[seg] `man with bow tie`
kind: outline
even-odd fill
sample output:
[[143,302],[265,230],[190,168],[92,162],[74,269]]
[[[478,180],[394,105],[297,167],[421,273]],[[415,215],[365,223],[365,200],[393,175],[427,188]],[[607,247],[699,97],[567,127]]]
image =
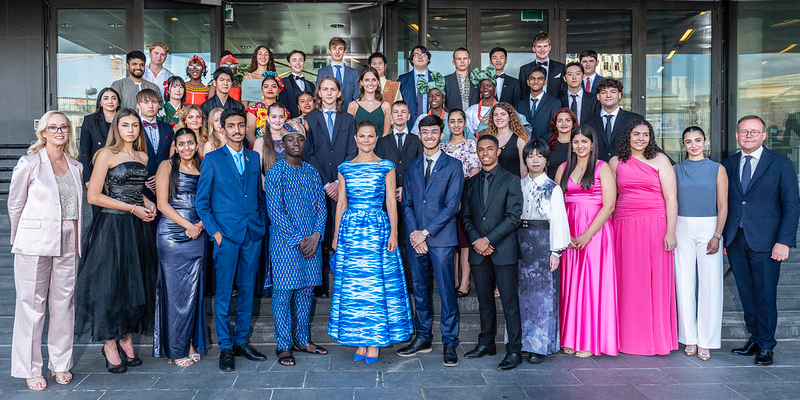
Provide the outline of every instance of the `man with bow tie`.
[[142,133],[146,139],[148,158],[147,171],[148,169],[148,178],[145,184],[147,188],[143,193],[147,198],[154,202],[156,201],[155,190],[155,177],[159,164],[168,158],[172,141],[173,133],[172,127],[168,124],[157,120],[156,115],[162,103],[160,94],[154,90],[145,88],[136,95],[136,106],[142,120]]
[[515,78],[505,74],[504,69],[507,63],[507,50],[501,47],[495,47],[489,51],[490,64],[495,67],[496,95],[498,102],[505,102],[514,105],[521,99],[520,88],[520,82]]
[[303,75],[304,65],[305,67],[306,56],[304,52],[300,50],[292,50],[286,58],[291,69],[291,73],[284,81],[284,88],[280,93],[278,101],[286,107],[292,117],[296,117],[301,115],[297,103],[298,96],[302,93],[308,93],[313,95],[315,91],[315,84],[307,80]]
[[536,59],[530,63],[524,65],[520,68],[519,79],[521,93],[521,97],[524,98],[528,95],[530,90],[527,84],[527,78],[534,66],[541,66],[546,70],[548,79],[544,92],[557,99],[561,98],[565,91],[563,79],[563,75],[565,66],[563,63],[550,59],[549,54],[551,50],[551,41],[549,35],[545,32],[541,31],[534,37],[533,44],[533,50],[536,55]]

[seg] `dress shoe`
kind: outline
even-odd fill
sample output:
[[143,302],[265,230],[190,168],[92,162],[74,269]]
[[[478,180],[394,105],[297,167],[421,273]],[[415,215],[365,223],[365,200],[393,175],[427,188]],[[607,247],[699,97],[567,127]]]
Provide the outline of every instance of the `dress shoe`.
[[501,371],[513,369],[520,365],[522,361],[522,357],[521,353],[517,352],[515,353],[508,353],[502,361],[498,364],[497,369]]
[[762,349],[758,345],[752,342],[748,341],[748,342],[744,347],[732,349],[731,351],[733,354],[747,356],[752,356],[758,353]]
[[107,370],[111,373],[123,373],[127,371],[127,366],[123,360],[121,360],[120,364],[115,365],[110,363],[107,356],[106,357],[105,349],[101,347],[101,353],[104,357],[105,363]]
[[546,356],[541,354],[531,353],[530,353],[528,358],[528,362],[534,364],[542,363],[544,360]]
[[396,351],[396,355],[403,357],[410,357],[415,355],[419,353],[428,353],[432,351],[432,346],[431,342],[425,341],[419,337],[415,337],[410,344]]
[[237,347],[234,345],[232,349],[235,356],[243,356],[249,360],[254,361],[264,361],[268,358],[262,353],[261,353],[253,347],[249,343],[245,343]]
[[378,348],[378,356],[372,357],[366,356],[365,354],[365,359],[364,359],[366,364],[372,364],[377,362],[379,358],[380,351]]
[[128,366],[129,367],[133,367],[142,365],[142,361],[139,357],[135,356],[132,358],[128,357],[126,353],[121,349],[119,351],[120,357],[124,364]]
[[755,355],[754,364],[762,366],[767,366],[773,364],[773,351],[770,349],[762,349]]
[[470,359],[471,358],[480,358],[487,355],[496,355],[497,351],[494,344],[490,346],[485,346],[478,344],[474,349],[464,355],[464,358]]
[[453,367],[457,366],[459,362],[457,354],[456,347],[454,346],[445,345],[443,351],[443,365],[447,367]]
[[232,349],[223,349],[220,354],[219,361],[219,369],[226,372],[230,372],[235,370],[235,359],[234,354]]

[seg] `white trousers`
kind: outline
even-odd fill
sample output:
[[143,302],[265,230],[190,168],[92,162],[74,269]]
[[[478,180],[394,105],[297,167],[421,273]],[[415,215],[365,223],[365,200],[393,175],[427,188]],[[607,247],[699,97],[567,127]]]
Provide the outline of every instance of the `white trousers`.
[[706,246],[715,232],[717,217],[684,217],[678,216],[676,228],[677,244],[674,254],[679,337],[678,341],[687,345],[696,345],[703,348],[716,349],[721,348],[721,332],[723,301],[723,271],[722,242],[716,254],[707,254]]
[[62,221],[62,257],[48,257],[18,254],[14,254],[14,274],[16,293],[16,302],[11,354],[11,376],[18,378],[30,378],[41,375],[43,362],[41,347],[47,300],[49,296],[49,324],[47,341],[49,358],[49,370],[56,372],[68,371],[72,366],[74,327],[74,297],[77,267],[77,221]]

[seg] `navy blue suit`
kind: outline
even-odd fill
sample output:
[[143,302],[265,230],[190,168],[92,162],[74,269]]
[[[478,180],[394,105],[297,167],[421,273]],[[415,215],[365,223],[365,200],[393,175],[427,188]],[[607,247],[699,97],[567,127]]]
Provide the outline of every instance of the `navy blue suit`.
[[[359,88],[358,84],[359,78],[359,73],[353,68],[343,65],[341,87],[342,85],[342,97],[345,103],[346,104],[357,99],[359,94]],[[319,69],[316,82],[317,88],[322,79],[327,76],[336,77],[335,71],[333,65],[328,65]]]
[[433,310],[431,274],[435,278],[441,301],[441,323],[442,341],[444,345],[459,346],[459,309],[455,291],[454,250],[458,243],[456,222],[463,189],[463,174],[461,162],[442,152],[434,165],[426,186],[424,177],[426,165],[424,154],[410,162],[406,172],[402,200],[403,216],[407,235],[414,231],[427,229],[430,234],[426,241],[429,251],[425,254],[417,254],[407,239],[407,252],[411,266],[415,307],[414,323],[418,338],[428,342],[432,341]]
[[581,86],[583,90],[589,93],[596,94],[596,88],[598,83],[604,79],[604,77],[603,77],[598,74],[595,77],[595,79],[591,81],[591,88],[587,89],[585,86],[585,81],[587,77],[585,75],[582,81]]
[[284,85],[284,90],[280,92],[278,100],[280,103],[284,105],[289,112],[292,118],[300,117],[300,113],[297,104],[297,96],[301,93],[308,93],[313,96],[315,89],[315,85],[303,77],[302,79],[304,83],[304,90],[301,90],[295,80],[294,75],[291,74],[283,79]]
[[741,151],[721,162],[726,169],[729,181],[728,198],[728,217],[724,230],[724,238],[729,261],[734,273],[747,329],[750,334],[749,341],[764,349],[773,349],[777,343],[774,336],[777,325],[776,294],[781,262],[771,259],[772,248],[777,242],[795,248],[800,210],[798,192],[798,183],[792,162],[788,158],[764,148],[746,191],[742,191],[740,175]]
[[[261,182],[260,156],[254,151],[244,148],[244,174],[239,174],[228,146],[224,146],[207,154],[202,164],[196,197],[196,210],[210,236],[217,232],[222,234],[221,244],[217,245],[215,240],[213,253],[216,271],[216,288],[214,309],[219,348],[223,350],[246,343],[250,327],[255,283],[259,257],[266,228],[265,194]],[[236,330],[232,338],[229,328],[230,315],[229,309],[234,282],[238,288],[237,311],[235,326]]]
[[521,114],[525,116],[532,129],[531,133],[532,138],[536,138],[544,140],[548,139],[550,135],[550,121],[560,107],[561,109],[561,104],[559,100],[545,93],[539,103],[536,107],[535,114],[531,116],[530,103],[530,95],[523,98],[516,103],[516,110]]
[[[409,132],[413,129],[413,125],[419,115],[418,109],[416,85],[417,81],[417,71],[413,69],[412,70],[399,76],[398,81],[400,84],[400,91],[404,101],[408,104],[410,117],[407,125]],[[427,78],[430,82],[430,71],[427,71]]]
[[[161,162],[169,158],[171,145],[173,138],[173,128],[168,124],[157,120],[157,122],[159,137],[158,149],[154,149],[150,140],[145,131],[144,126],[142,129],[143,134],[145,134],[145,141],[147,145],[148,163],[147,162],[148,177],[151,177],[155,175]],[[155,194],[149,190],[144,190],[144,195],[154,202],[156,201]]]

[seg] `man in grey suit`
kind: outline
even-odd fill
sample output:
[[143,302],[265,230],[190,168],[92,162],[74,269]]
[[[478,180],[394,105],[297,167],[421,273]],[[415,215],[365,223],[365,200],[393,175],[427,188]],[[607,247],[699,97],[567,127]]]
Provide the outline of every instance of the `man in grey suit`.
[[329,51],[331,58],[331,64],[319,69],[316,84],[317,88],[323,78],[327,76],[332,76],[336,78],[342,87],[342,98],[346,104],[357,99],[359,92],[359,88],[358,84],[359,78],[359,73],[353,68],[346,66],[343,61],[347,46],[346,42],[341,37],[332,37],[329,42]]
[[160,94],[162,92],[161,87],[143,79],[146,59],[144,53],[140,51],[132,51],[126,54],[126,68],[129,76],[113,82],[110,86],[119,93],[120,99],[120,109],[127,108],[136,109],[136,95],[143,89],[151,89]]
[[446,94],[445,107],[447,111],[458,108],[465,110],[478,101],[478,89],[477,85],[471,83],[469,78],[470,54],[466,48],[460,47],[453,52],[453,63],[456,69],[454,73],[445,76],[445,92]]

